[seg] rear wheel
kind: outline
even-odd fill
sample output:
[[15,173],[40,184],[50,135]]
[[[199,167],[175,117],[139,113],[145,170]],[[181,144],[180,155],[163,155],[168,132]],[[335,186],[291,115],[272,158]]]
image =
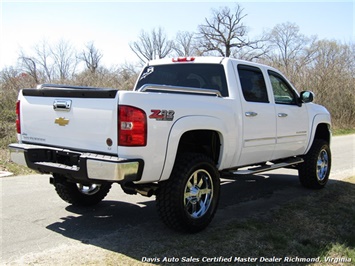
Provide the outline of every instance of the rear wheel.
[[328,181],[331,168],[331,153],[328,142],[320,139],[315,139],[310,150],[304,157],[304,162],[299,167],[299,177],[301,184],[305,187],[315,189],[320,189],[324,187]]
[[91,206],[99,203],[105,198],[109,191],[111,187],[112,183],[93,184],[87,183],[89,184],[76,183],[68,182],[66,178],[62,176],[58,175],[54,175],[54,180],[53,184],[57,193],[61,199],[71,204],[79,206]]
[[220,184],[219,173],[214,164],[210,158],[202,154],[188,153],[178,157],[169,180],[162,182],[157,195],[157,208],[162,221],[169,227],[175,230],[193,233],[203,230],[211,221],[216,211],[219,199]]

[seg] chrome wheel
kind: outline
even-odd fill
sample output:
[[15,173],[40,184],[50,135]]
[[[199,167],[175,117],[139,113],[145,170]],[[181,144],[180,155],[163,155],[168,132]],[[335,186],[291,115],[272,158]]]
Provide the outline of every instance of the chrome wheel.
[[87,195],[91,195],[95,194],[99,191],[101,186],[100,184],[96,184],[84,185],[80,183],[77,183],[76,185],[79,191],[83,194]]
[[106,196],[110,190],[112,183],[105,182],[98,184],[78,183],[74,183],[68,180],[65,176],[58,174],[54,173],[51,179],[51,183],[55,186],[55,189],[60,198],[69,203],[78,206],[92,206],[102,201]]
[[213,183],[211,175],[205,170],[199,169],[194,172],[189,178],[186,184],[184,192],[184,206],[185,210],[191,218],[198,218],[204,215],[208,210],[211,204],[213,197]]
[[298,169],[299,171],[299,177],[301,184],[305,187],[313,189],[321,189],[327,184],[329,177],[331,169],[331,151],[328,142],[322,139],[315,139],[310,149],[307,154],[303,157],[304,163],[300,164]]
[[220,185],[220,176],[214,161],[204,154],[194,153],[181,153],[177,158],[172,172],[168,180],[160,183],[159,189],[157,193],[157,207],[160,217],[165,224],[172,229],[183,232],[196,233],[206,228],[213,218],[215,214],[219,201]]
[[327,176],[329,164],[329,157],[327,151],[324,149],[323,148],[319,154],[317,161],[317,177],[319,181],[323,181],[326,176]]

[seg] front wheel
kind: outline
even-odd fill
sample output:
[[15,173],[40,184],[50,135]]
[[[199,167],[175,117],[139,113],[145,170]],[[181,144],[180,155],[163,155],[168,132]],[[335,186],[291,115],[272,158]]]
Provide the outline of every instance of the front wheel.
[[53,184],[57,193],[61,199],[73,205],[80,206],[91,206],[97,204],[103,200],[106,196],[111,188],[112,183],[92,184],[88,184],[76,183],[68,182],[66,178],[62,176],[58,175],[54,175],[54,180]]
[[324,187],[328,181],[331,168],[331,153],[329,145],[326,141],[319,139],[315,139],[310,150],[304,157],[304,162],[299,167],[299,177],[301,184],[305,187],[315,189],[320,189]]
[[157,206],[158,212],[163,222],[169,227],[174,230],[195,233],[204,229],[211,221],[216,211],[219,199],[220,186],[219,173],[211,159],[203,154],[198,154],[188,153],[179,156],[176,161],[175,165],[169,180],[162,182],[157,195]]

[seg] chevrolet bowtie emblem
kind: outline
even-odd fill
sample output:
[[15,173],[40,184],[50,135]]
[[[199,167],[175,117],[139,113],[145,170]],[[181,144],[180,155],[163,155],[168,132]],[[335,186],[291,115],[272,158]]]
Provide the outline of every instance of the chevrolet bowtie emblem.
[[54,123],[58,124],[60,126],[64,126],[68,125],[69,121],[69,119],[65,119],[64,117],[58,117],[60,118],[56,118]]

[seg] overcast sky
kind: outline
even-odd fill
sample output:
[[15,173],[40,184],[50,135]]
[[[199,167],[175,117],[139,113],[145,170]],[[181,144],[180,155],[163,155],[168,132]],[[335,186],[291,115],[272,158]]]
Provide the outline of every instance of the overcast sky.
[[[169,1],[73,1],[14,1],[0,0],[1,21],[0,44],[0,70],[6,66],[15,66],[20,50],[30,53],[34,45],[38,44],[45,40],[50,44],[54,44],[63,39],[70,42],[77,49],[82,50],[86,43],[93,41],[95,45],[103,54],[102,62],[108,67],[126,62],[138,61],[138,59],[130,49],[128,44],[136,40],[141,30],[149,31],[160,26],[164,29],[170,38],[174,38],[178,31],[187,31],[196,32],[199,24],[203,24],[205,17],[210,17],[212,8],[227,6],[233,8],[235,1],[181,1],[177,2]],[[317,35],[319,39],[333,39],[345,42],[355,41],[354,22],[355,7],[353,0],[343,1],[272,1],[238,1],[247,16],[243,21],[245,25],[249,27],[249,36],[258,36],[265,30],[273,28],[276,24],[288,22],[296,23],[300,28],[300,32],[308,36]]]

